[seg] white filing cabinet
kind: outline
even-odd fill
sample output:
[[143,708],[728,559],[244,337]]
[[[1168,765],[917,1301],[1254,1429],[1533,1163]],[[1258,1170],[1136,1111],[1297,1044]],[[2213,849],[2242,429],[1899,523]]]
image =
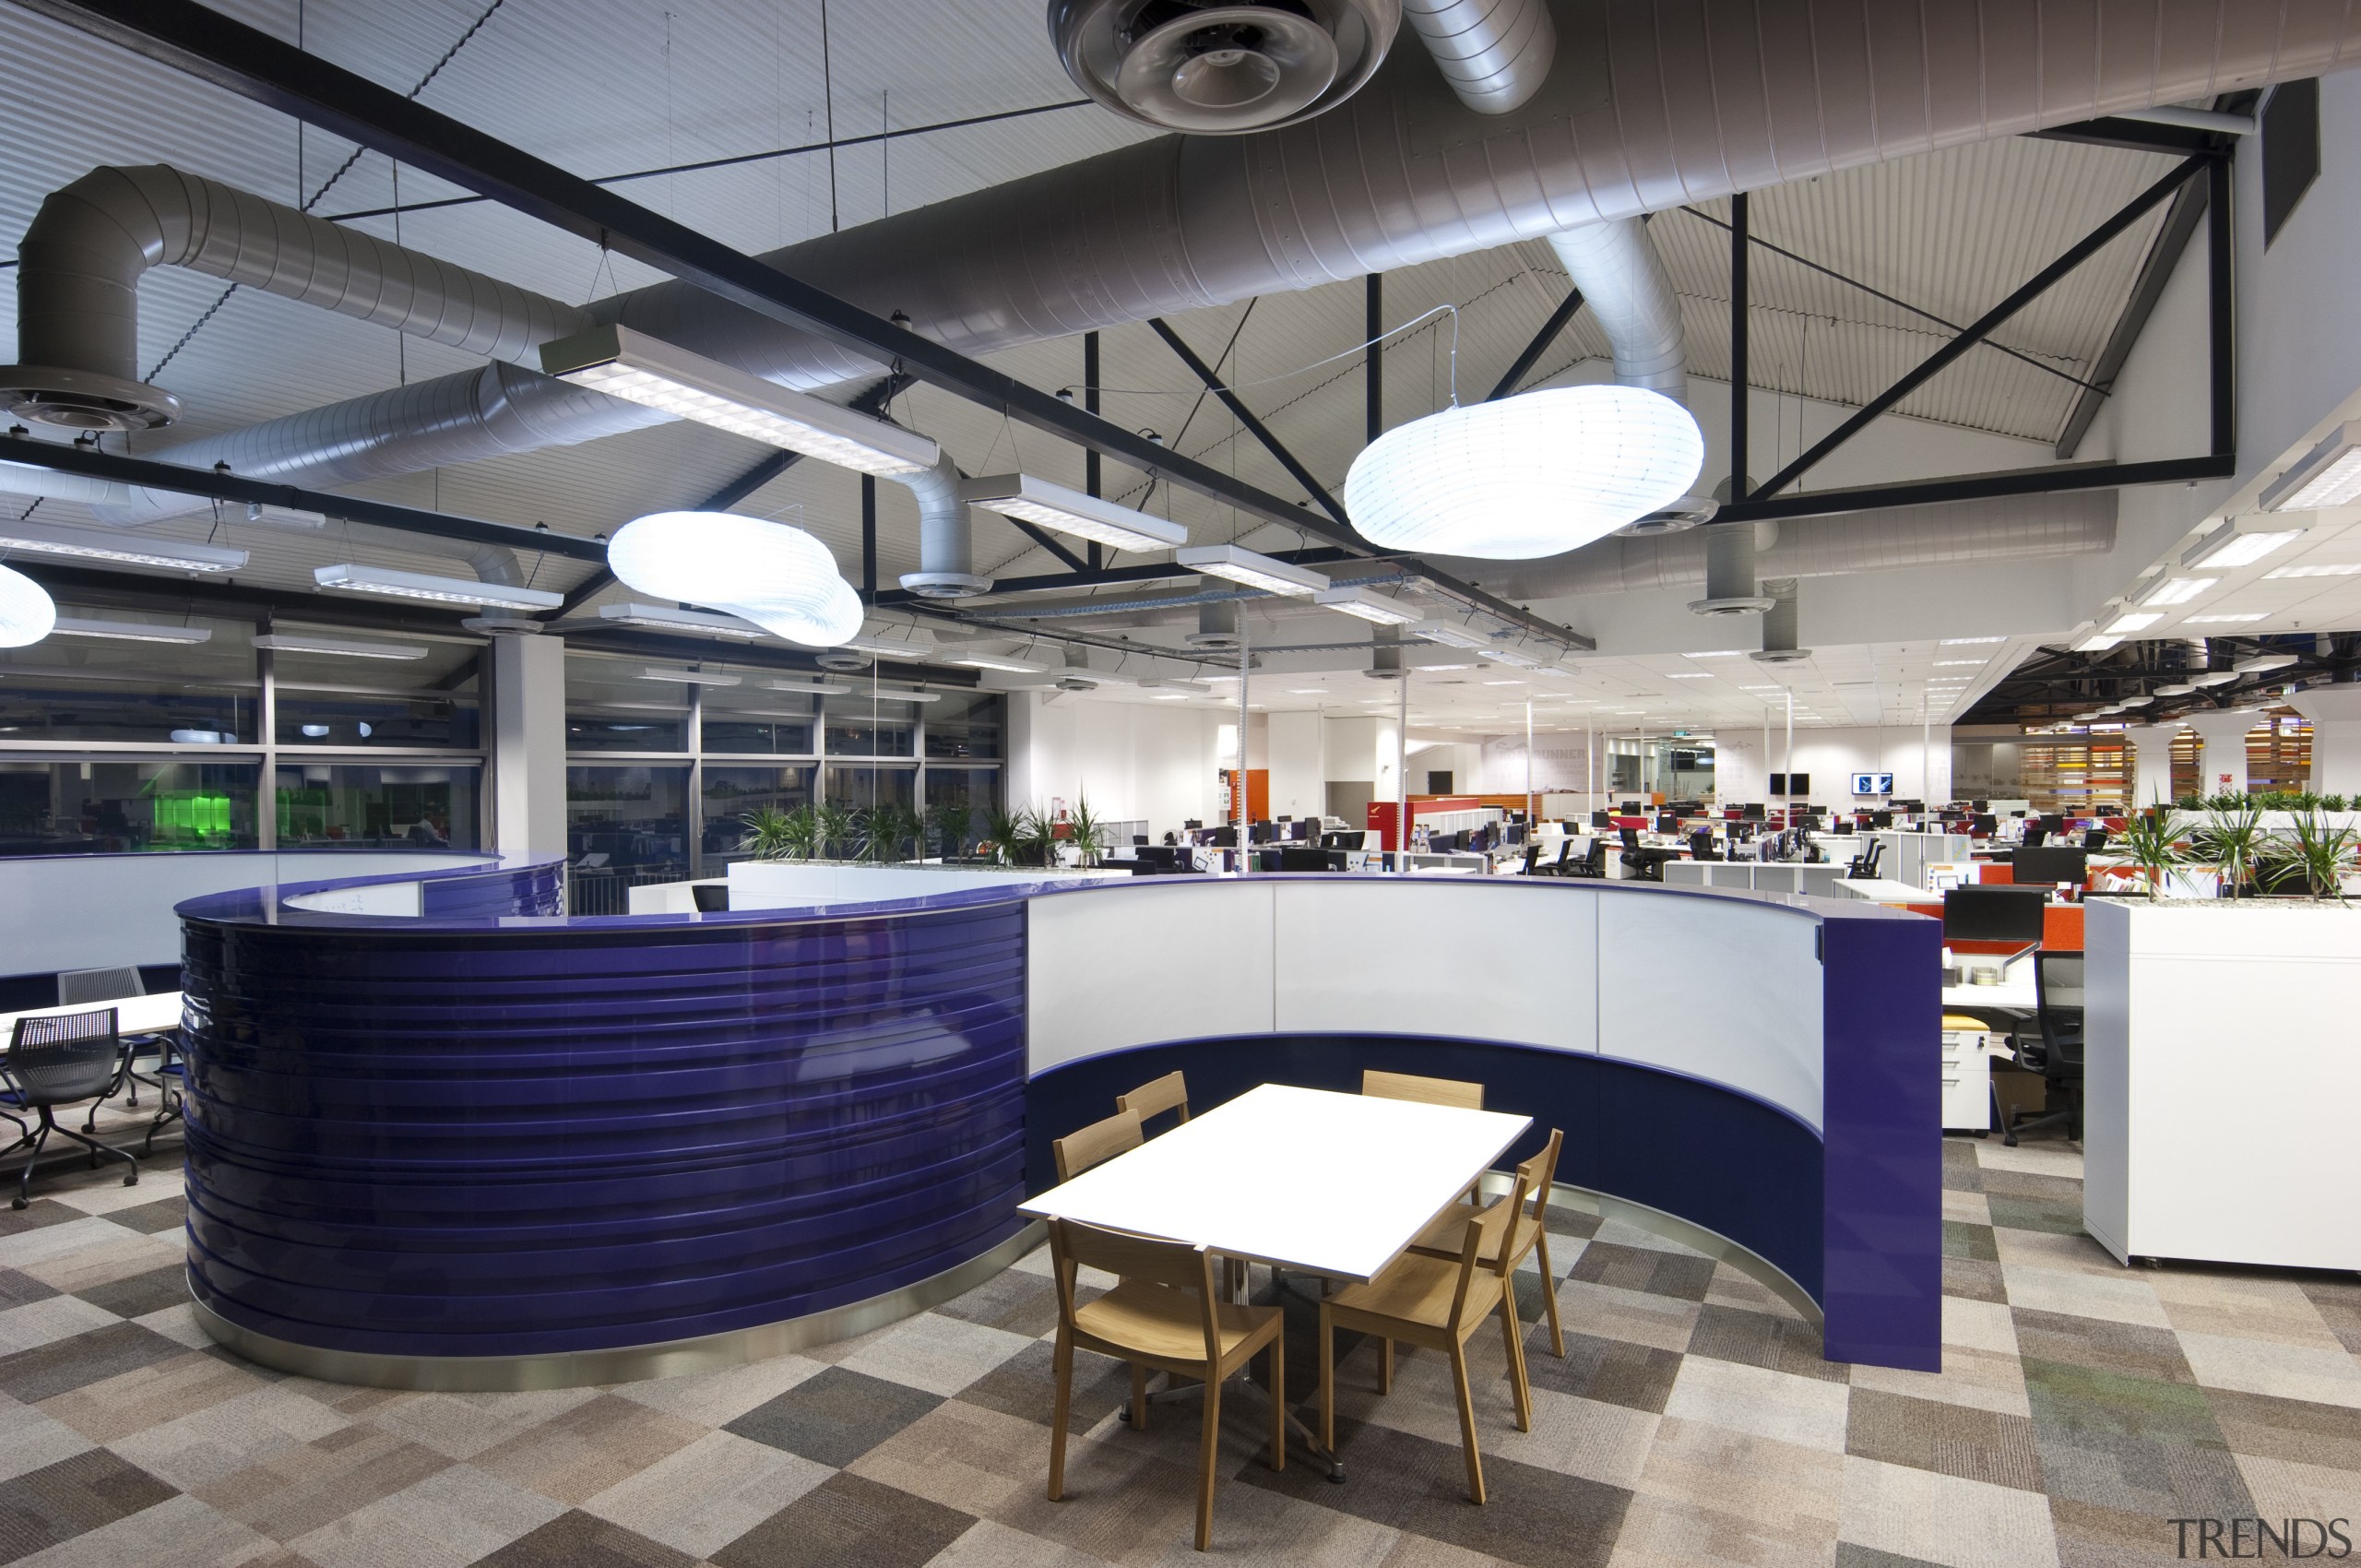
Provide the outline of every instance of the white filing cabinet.
[[1990,1037],[1983,1030],[1946,1030],[1941,1035],[1941,1127],[1947,1131],[1989,1131],[1991,1124],[1990,1057],[1987,1045]]

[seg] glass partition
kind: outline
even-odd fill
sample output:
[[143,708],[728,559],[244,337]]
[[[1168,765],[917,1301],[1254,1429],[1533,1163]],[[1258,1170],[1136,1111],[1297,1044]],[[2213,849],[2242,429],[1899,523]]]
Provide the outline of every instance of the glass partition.
[[192,849],[251,849],[258,847],[256,793],[260,770],[257,763],[109,758],[62,762],[0,761],[0,856]]
[[278,847],[288,849],[420,848],[473,849],[479,847],[481,767],[472,766],[392,766],[283,762],[276,767],[275,794]]
[[567,832],[574,912],[587,914],[627,913],[627,888],[641,884],[685,880],[690,874],[690,768],[686,766],[626,765],[567,767]]
[[747,858],[739,846],[747,829],[747,816],[765,807],[788,813],[813,802],[815,768],[809,765],[786,766],[734,766],[708,763],[699,768],[702,813],[700,875],[718,875],[730,861]]

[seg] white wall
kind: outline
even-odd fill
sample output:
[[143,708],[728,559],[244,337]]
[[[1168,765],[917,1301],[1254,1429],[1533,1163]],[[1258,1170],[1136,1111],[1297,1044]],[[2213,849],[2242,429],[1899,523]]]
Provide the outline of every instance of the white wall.
[[[1896,797],[1938,802],[1951,799],[1951,735],[1948,726],[1936,726],[1928,732],[1922,767],[1922,731],[1918,726],[1796,729],[1792,769],[1810,777],[1809,802],[1839,809],[1853,804],[1849,776],[1855,772],[1892,772]],[[1768,772],[1790,771],[1784,722],[1774,722],[1770,732],[1767,764],[1760,728],[1714,730],[1717,789],[1723,802],[1766,800]]]
[[1266,719],[1270,811],[1274,816],[1319,816],[1324,807],[1326,737],[1324,720],[1317,711],[1273,712]]
[[1109,820],[1146,820],[1153,837],[1178,828],[1186,820],[1215,821],[1222,815],[1216,773],[1231,760],[1216,751],[1223,713],[1211,707],[1148,703],[1077,701],[1071,695],[1026,692],[1010,694],[1009,801],[1012,806],[1044,807],[1053,798],[1088,800],[1095,814]]

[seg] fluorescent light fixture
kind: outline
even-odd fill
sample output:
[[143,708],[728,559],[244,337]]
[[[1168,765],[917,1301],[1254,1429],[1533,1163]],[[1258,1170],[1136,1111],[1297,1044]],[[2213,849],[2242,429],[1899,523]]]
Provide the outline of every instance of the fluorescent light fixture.
[[2160,612],[2121,612],[2105,627],[2106,635],[2120,638],[2148,628],[2165,618]]
[[2263,612],[2226,612],[2190,616],[2183,624],[2191,625],[2213,624],[2250,624],[2260,622],[2267,618]]
[[1143,552],[1185,545],[1190,535],[1184,526],[1026,474],[1012,472],[961,481],[957,491],[962,501],[1012,518],[1119,550]]
[[1314,603],[1376,624],[1396,626],[1413,624],[1420,619],[1420,612],[1394,600],[1358,588],[1341,588],[1323,590],[1312,595]]
[[602,606],[598,612],[599,619],[623,625],[749,640],[765,635],[763,628],[735,616],[639,603],[626,603]]
[[1411,624],[1407,628],[1410,635],[1430,643],[1466,649],[1487,648],[1490,646],[1487,637],[1457,623],[1440,620],[1425,620]]
[[790,525],[723,512],[673,511],[642,516],[617,531],[608,547],[608,564],[621,582],[655,599],[707,605],[742,618],[777,636],[809,647],[830,647],[860,632],[866,613],[859,595],[839,574],[831,552],[813,535]]
[[277,632],[254,637],[254,647],[281,652],[405,661],[425,658],[432,650],[427,645],[409,643],[390,643],[297,633]]
[[781,680],[768,680],[760,683],[766,689],[778,692],[815,695],[839,695],[851,694],[853,687],[848,683],[821,680],[807,682]]
[[327,520],[326,514],[249,502],[241,519],[247,525],[284,529],[316,530],[325,527]]
[[742,680],[742,676],[657,666],[643,667],[639,679],[647,681],[667,682],[695,685],[724,687],[740,685]]
[[1975,646],[1998,644],[2006,641],[2004,636],[1974,636],[1972,637],[1957,637],[1941,639],[1941,646]]
[[922,662],[934,656],[938,648],[931,636],[896,637],[893,636],[859,635],[845,639],[835,646],[840,648],[867,653],[874,657]]
[[1715,678],[1709,672],[1672,672],[1666,678],[1686,680],[1707,679]]
[[1287,690],[1288,695],[1328,695],[1327,688],[1290,688]]
[[1967,659],[1934,660],[1934,668],[1980,668],[1988,661],[1983,659]]
[[1743,650],[1711,650],[1687,653],[1684,657],[1693,659],[1733,658],[1743,657]]
[[1441,411],[1389,430],[1365,447],[1350,467],[1346,482],[1345,505],[1362,536],[1387,548],[1504,559],[1552,556],[1592,541],[1685,497],[1703,466],[1703,442],[1695,419],[1672,398],[1644,388],[1594,385],[1542,390]]
[[2212,688],[2233,683],[2239,678],[2236,671],[2210,671],[2190,676],[2190,684],[2200,688]]
[[1191,700],[1191,694],[1183,693],[1167,693],[1160,692],[1149,694],[1151,700],[1174,701],[1182,701]]
[[2361,496],[2361,420],[2341,424],[2263,491],[2258,500],[2259,509],[2269,512],[2318,510],[2349,504]]
[[2256,674],[2264,673],[2294,666],[2298,661],[2295,656],[2283,653],[2262,653],[2238,660],[2232,666],[2234,672],[2240,674]]
[[2135,602],[2144,605],[2168,606],[2187,603],[2217,585],[2218,578],[2160,576],[2153,586],[2136,597]]
[[216,575],[237,571],[246,565],[250,554],[245,551],[145,537],[130,530],[88,529],[10,521],[0,524],[0,550]]
[[930,703],[942,700],[942,693],[907,688],[880,686],[869,692],[855,688],[855,696],[868,695],[879,701],[915,703]]
[[2215,529],[2183,555],[2181,565],[2190,568],[2227,569],[2251,564],[2299,537],[2302,530],[2265,531],[2243,531],[2234,518]]
[[1486,647],[1479,650],[1479,657],[1515,668],[1534,669],[1539,666],[1540,660],[1533,657],[1513,649]]
[[1526,685],[1530,683],[1521,679],[1501,679],[1483,682],[1484,685],[1496,687]]
[[210,641],[212,629],[130,622],[58,617],[53,621],[53,635],[157,644],[193,645]]
[[942,662],[973,668],[1015,673],[1049,673],[1051,668],[1048,665],[1010,656],[969,651],[945,652],[940,656]]
[[541,346],[541,368],[548,374],[616,397],[861,472],[883,477],[906,477],[935,467],[941,457],[939,445],[928,437],[785,387],[625,327],[610,325]]
[[2088,635],[2071,646],[2074,651],[2086,652],[2096,652],[2111,650],[2122,641],[2120,636],[2100,634]]
[[2291,579],[2350,576],[2361,574],[2361,563],[2319,564],[2278,567],[2265,574],[2266,579]]
[[1221,577],[1275,594],[1305,599],[1331,588],[1330,579],[1324,575],[1228,544],[1183,548],[1175,552],[1174,563],[1203,574]]
[[561,607],[564,597],[555,592],[351,564],[338,564],[316,568],[313,574],[318,586],[327,589],[433,602],[490,606],[517,610],[548,610]]

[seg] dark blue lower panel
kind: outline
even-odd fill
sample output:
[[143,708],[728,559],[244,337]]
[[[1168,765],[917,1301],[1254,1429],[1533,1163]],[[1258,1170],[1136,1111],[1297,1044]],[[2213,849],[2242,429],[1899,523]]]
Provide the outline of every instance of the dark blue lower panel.
[[886,1293],[968,1260],[1016,1233],[1025,1148],[1022,905],[1009,904],[873,919],[537,933],[365,930],[186,921],[185,964],[192,1031],[188,1157],[191,1273],[197,1297],[233,1323],[277,1338],[334,1350],[421,1356],[535,1355],[647,1345],[782,1321]]
[[1553,1125],[1566,1132],[1559,1179],[1667,1211],[1736,1241],[1782,1268],[1817,1300],[1822,1296],[1821,1144],[1808,1127],[1765,1103],[1707,1083],[1593,1055],[1499,1044],[1392,1036],[1318,1034],[1193,1040],[1145,1047],[1082,1060],[1033,1076],[1027,1087],[1027,1184],[1037,1192],[1053,1183],[1052,1139],[1111,1113],[1115,1096],[1171,1070],[1186,1072],[1192,1111],[1204,1111],[1266,1081],[1357,1093],[1364,1067],[1482,1082],[1488,1108],[1533,1116],[1535,1126],[1504,1164],[1537,1151]]

